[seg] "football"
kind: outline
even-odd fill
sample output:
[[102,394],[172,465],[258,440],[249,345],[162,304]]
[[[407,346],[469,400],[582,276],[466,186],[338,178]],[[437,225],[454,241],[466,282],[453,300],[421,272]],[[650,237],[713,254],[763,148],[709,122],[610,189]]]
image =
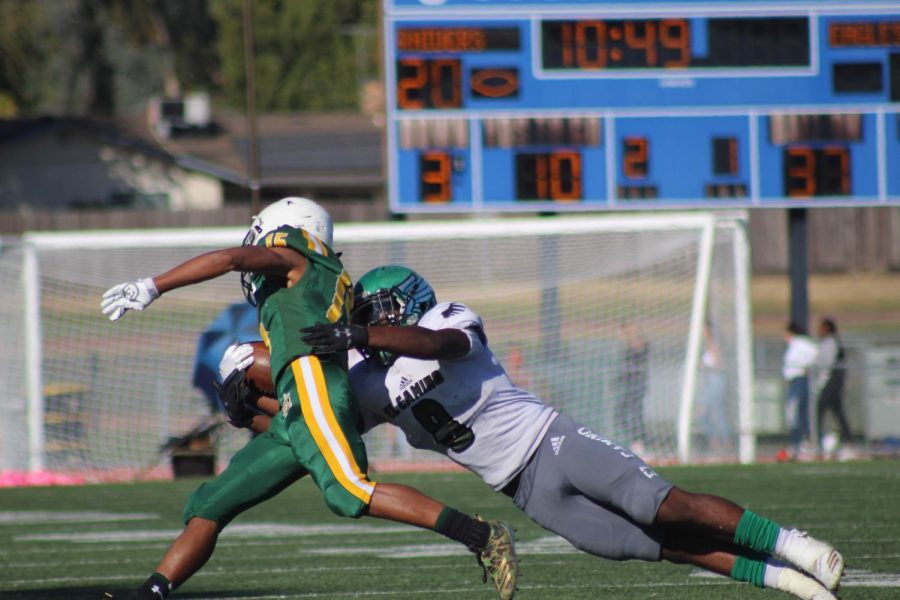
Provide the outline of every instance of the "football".
[[253,362],[247,370],[245,380],[255,391],[265,396],[274,397],[275,394],[271,371],[270,354],[264,343],[259,341],[249,343],[253,348]]

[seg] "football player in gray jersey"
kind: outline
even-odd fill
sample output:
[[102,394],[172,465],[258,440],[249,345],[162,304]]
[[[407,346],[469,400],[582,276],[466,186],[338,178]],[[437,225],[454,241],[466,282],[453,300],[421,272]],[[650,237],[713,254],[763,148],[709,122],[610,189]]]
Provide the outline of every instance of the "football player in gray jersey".
[[357,348],[365,358],[351,369],[351,383],[368,428],[387,421],[401,428],[413,446],[440,452],[482,477],[493,488],[505,494],[534,521],[587,553],[614,560],[636,559],[691,564],[753,585],[781,590],[802,598],[820,600],[833,599],[845,565],[836,549],[797,530],[789,530],[720,496],[689,492],[671,484],[627,448],[579,424],[513,384],[489,348],[482,319],[460,302],[437,304],[431,286],[410,268],[384,265],[365,274],[355,285],[351,325],[319,325],[302,330],[303,340],[321,354]]

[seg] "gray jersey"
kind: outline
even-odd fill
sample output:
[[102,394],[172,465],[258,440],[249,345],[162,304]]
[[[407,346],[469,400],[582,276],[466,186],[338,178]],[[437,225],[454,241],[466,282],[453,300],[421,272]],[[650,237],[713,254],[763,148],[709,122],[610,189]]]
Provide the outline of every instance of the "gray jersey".
[[400,356],[389,368],[370,360],[360,361],[350,370],[351,384],[358,399],[366,431],[380,423],[389,422],[401,428],[413,447],[441,452],[478,475],[495,490],[500,490],[520,472],[537,449],[557,412],[530,393],[515,386],[488,347],[481,318],[462,303],[440,303],[424,315],[417,325],[434,330],[453,328],[463,331],[470,338],[471,348],[466,356],[452,360],[424,360]]

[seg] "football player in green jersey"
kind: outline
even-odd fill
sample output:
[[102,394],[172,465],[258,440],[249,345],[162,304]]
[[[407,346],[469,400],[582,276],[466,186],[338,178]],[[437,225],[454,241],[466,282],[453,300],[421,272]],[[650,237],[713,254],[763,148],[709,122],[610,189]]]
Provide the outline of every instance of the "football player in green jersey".
[[[338,515],[354,518],[366,515],[397,521],[436,531],[461,543],[478,554],[485,573],[489,573],[501,599],[513,598],[519,570],[510,525],[496,521],[486,522],[454,510],[408,486],[369,481],[366,450],[357,427],[359,415],[349,386],[346,352],[316,357],[297,334],[299,329],[317,324],[346,324],[352,305],[352,282],[332,248],[332,220],[324,209],[307,198],[284,198],[255,216],[242,246],[207,252],[156,276],[113,286],[103,295],[102,311],[114,322],[126,312],[144,310],[163,293],[233,272],[241,272],[246,297],[258,307],[261,334],[271,353],[271,364],[279,408],[267,432],[254,438],[233,457],[227,469],[210,482],[202,484],[188,500],[184,513],[185,528],[168,550],[153,574],[131,597],[140,600],[165,598],[207,562],[213,551],[220,531],[239,513],[275,495],[307,474],[321,490],[328,508]],[[239,380],[224,381],[221,392],[226,397],[241,387]]]

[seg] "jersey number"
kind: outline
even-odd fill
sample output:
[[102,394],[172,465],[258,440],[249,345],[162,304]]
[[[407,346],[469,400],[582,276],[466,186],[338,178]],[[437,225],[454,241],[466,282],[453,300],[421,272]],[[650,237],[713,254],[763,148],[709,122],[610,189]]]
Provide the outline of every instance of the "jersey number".
[[475,436],[471,429],[452,419],[443,406],[435,400],[424,398],[411,407],[412,413],[425,430],[432,434],[434,441],[439,445],[451,449],[457,453],[462,452],[469,448],[475,440]]
[[352,285],[352,281],[349,275],[346,271],[342,271],[335,284],[335,291],[332,303],[326,313],[326,318],[332,323],[337,322],[342,316],[346,316],[348,320],[353,304]]
[[[326,312],[326,317],[331,324],[337,322],[343,315],[349,319],[349,314],[352,309],[353,298],[352,293],[352,281],[347,271],[342,271],[335,284],[335,291],[332,303]],[[327,257],[327,248],[319,239],[302,229],[301,233],[306,240],[309,249]],[[266,247],[287,247],[287,232],[275,232],[267,235],[265,239]]]

